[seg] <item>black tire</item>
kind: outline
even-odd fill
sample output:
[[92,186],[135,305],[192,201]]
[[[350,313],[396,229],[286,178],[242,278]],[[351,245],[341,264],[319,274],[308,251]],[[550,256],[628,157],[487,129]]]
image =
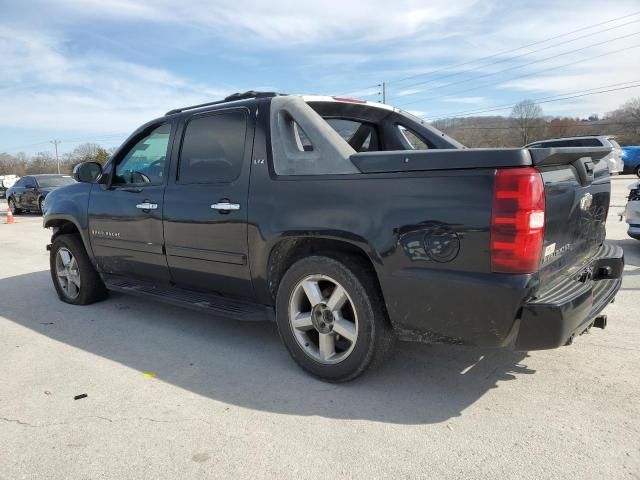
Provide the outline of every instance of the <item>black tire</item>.
[[39,214],[43,214],[43,204],[44,198],[39,198],[38,201],[38,211],[41,213]]
[[22,209],[17,208],[13,197],[10,197],[8,200],[8,208],[11,209],[13,214],[16,215],[22,213]]
[[[59,298],[64,302],[76,305],[87,305],[104,299],[107,295],[107,290],[103,282],[88,257],[80,236],[77,234],[64,234],[55,238],[51,247],[50,254],[50,270],[53,283]],[[61,248],[66,248],[72,254],[76,261],[81,283],[78,294],[73,298],[66,294],[57,278],[56,269],[56,259],[58,252]]]
[[[276,302],[276,320],[281,339],[292,357],[304,370],[323,380],[331,382],[343,382],[351,380],[362,374],[368,368],[381,363],[392,349],[395,337],[389,322],[375,274],[367,263],[358,257],[331,252],[328,256],[313,256],[302,259],[293,264],[284,275],[279,285]],[[310,356],[296,338],[289,317],[289,308],[296,286],[310,275],[325,275],[334,279],[344,288],[357,315],[357,335],[351,351],[346,358],[338,363],[330,364],[322,363]]]
[[636,176],[640,178],[640,165],[636,167],[634,172]]

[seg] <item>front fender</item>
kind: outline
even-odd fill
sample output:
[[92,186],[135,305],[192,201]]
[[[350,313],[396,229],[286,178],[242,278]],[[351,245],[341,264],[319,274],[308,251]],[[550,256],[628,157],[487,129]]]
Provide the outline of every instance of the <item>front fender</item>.
[[59,188],[53,191],[46,196],[43,206],[43,228],[49,228],[61,226],[68,222],[72,224],[79,233],[89,257],[95,263],[90,241],[88,215],[88,209],[90,194],[93,185],[86,183],[76,183],[63,187]]

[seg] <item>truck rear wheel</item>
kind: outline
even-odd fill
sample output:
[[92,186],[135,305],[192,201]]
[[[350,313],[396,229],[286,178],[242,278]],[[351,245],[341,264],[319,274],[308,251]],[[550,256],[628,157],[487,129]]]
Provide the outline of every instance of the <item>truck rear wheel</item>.
[[79,235],[75,234],[65,234],[55,238],[50,251],[50,267],[53,284],[60,299],[67,303],[78,305],[85,305],[101,300],[106,297],[107,291],[102,281],[88,257]]
[[370,270],[357,257],[343,256],[339,260],[325,256],[311,256],[294,263],[285,274],[279,286],[276,302],[276,315],[279,333],[290,354],[301,367],[315,376],[327,381],[340,382],[351,380],[363,373],[370,365],[379,363],[391,349],[394,337],[385,312],[379,290]]

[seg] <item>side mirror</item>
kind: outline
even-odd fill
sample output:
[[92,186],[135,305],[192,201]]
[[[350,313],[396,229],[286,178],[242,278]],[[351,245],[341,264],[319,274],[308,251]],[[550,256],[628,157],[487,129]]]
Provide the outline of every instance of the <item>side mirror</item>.
[[96,181],[103,173],[101,164],[94,162],[84,162],[75,166],[73,170],[73,177],[76,181],[80,182],[89,183],[95,183]]

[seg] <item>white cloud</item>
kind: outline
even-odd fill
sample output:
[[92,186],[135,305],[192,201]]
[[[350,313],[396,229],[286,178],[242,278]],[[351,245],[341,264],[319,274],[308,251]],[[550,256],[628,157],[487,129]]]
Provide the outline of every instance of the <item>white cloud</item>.
[[481,96],[475,96],[467,97],[461,96],[459,97],[444,97],[441,99],[445,102],[452,103],[466,104],[473,105],[478,105],[486,102],[486,98]]
[[[640,41],[634,37],[529,66],[521,64],[636,31],[638,23],[575,42],[565,42],[566,37],[538,46],[496,56],[481,63],[456,64],[496,54],[639,10],[636,0],[619,0],[606,6],[606,16],[597,0],[538,1],[508,5],[496,0],[429,1],[397,0],[298,2],[283,0],[260,2],[253,0],[190,1],[176,0],[58,0],[53,17],[49,1],[35,0],[27,7],[20,7],[22,1],[4,5],[0,26],[0,104],[3,108],[0,126],[28,129],[116,132],[126,132],[173,107],[220,98],[224,94],[253,87],[252,82],[278,85],[291,90],[375,98],[380,88],[368,87],[386,80],[388,97],[415,108],[419,116],[458,109],[507,104],[520,99],[562,94],[640,78],[636,63],[639,49],[608,55],[611,50]],[[611,110],[637,92],[625,91],[542,105],[546,113],[580,115]],[[187,71],[205,70],[197,64],[201,57],[211,61],[212,79],[219,61],[226,67],[235,62],[238,80],[232,85],[217,85],[188,77]],[[95,21],[106,28],[96,28],[91,40],[78,44],[73,36],[78,28],[91,28]],[[145,51],[145,41],[154,42],[155,50],[171,50],[171,54],[159,59]],[[511,56],[554,43],[559,46],[512,60]],[[520,68],[485,78],[477,77],[511,66]],[[255,71],[262,67],[263,76],[248,76],[243,69]],[[568,67],[559,66],[579,59],[584,61]],[[141,34],[120,37],[122,30]],[[466,81],[455,86],[445,85],[462,79]],[[605,25],[575,36],[610,27]],[[104,32],[115,26],[113,36]],[[397,79],[414,76],[401,83]],[[506,60],[491,66],[493,60]]]
[[252,42],[258,39],[271,45],[296,44],[306,44],[344,39],[355,39],[359,42],[368,41],[378,41],[410,37],[415,35],[426,27],[463,14],[474,7],[478,0],[459,0],[455,2],[444,0],[432,0],[428,4],[414,0],[399,0],[391,4],[385,0],[356,1],[330,0],[300,3],[292,0],[274,0],[270,2],[261,2],[253,0],[232,0],[219,1],[195,0],[187,2],[177,0],[62,0],[59,5],[65,8],[67,14],[77,16],[96,16],[150,22],[173,23],[202,27],[242,43]]
[[397,92],[396,91],[396,96],[401,97],[416,94],[422,92],[423,90],[419,88],[410,88],[406,89],[403,89]]
[[73,56],[65,52],[64,43],[59,39],[32,32],[12,30],[0,27],[0,56],[3,60],[4,68],[0,69],[0,102],[4,112],[0,119],[0,126],[17,128],[70,130],[76,132],[126,132],[176,106],[198,103],[230,93],[232,89],[225,89],[190,81],[165,70],[120,60],[97,54]]

